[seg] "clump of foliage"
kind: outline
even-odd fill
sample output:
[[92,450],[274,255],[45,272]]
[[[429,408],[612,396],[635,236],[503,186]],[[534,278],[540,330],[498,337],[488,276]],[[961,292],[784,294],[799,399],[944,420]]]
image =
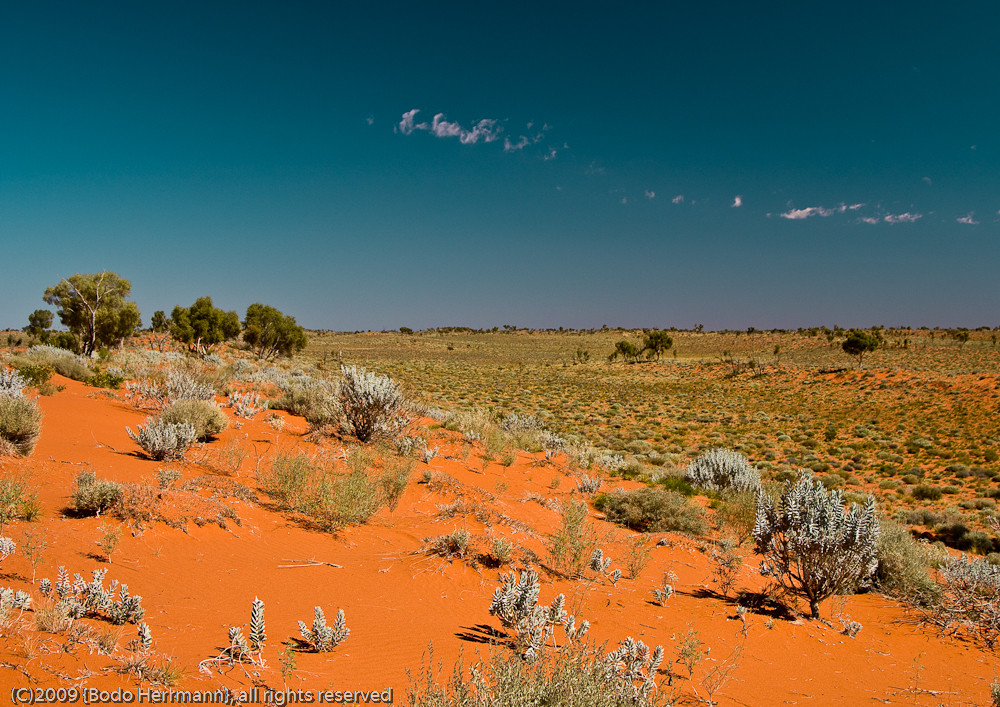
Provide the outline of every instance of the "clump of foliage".
[[342,367],[343,380],[339,389],[340,401],[348,424],[359,441],[367,442],[377,437],[394,437],[410,421],[405,409],[405,399],[397,383],[387,376],[381,375],[351,366]]
[[644,643],[627,636],[614,652],[609,653],[605,660],[617,678],[612,684],[621,698],[631,700],[633,704],[647,704],[656,690],[655,676],[664,656],[663,646],[658,646],[651,651]]
[[33,520],[40,514],[40,510],[35,493],[29,489],[26,479],[17,477],[5,477],[0,479],[0,532],[3,532],[7,524],[16,519]]
[[125,300],[131,294],[131,283],[114,272],[105,271],[93,274],[76,274],[45,290],[43,297],[46,303],[57,306],[57,313],[61,322],[82,344],[82,353],[87,356],[93,355],[99,348],[121,343],[141,325],[140,313],[135,303]]
[[343,411],[335,388],[323,381],[311,381],[302,384],[296,383],[285,388],[281,396],[269,402],[269,408],[284,410],[291,414],[301,416],[311,425],[315,427],[320,427],[333,424],[342,417]]
[[906,527],[889,519],[882,518],[880,526],[877,548],[878,565],[874,575],[876,586],[882,591],[892,596],[899,597],[918,604],[927,604],[938,594],[938,587],[929,574],[929,568],[938,556],[926,542],[918,542]]
[[96,373],[86,380],[87,384],[93,387],[104,388],[114,390],[118,390],[127,378],[121,373],[110,370],[104,370]]
[[289,454],[279,453],[271,465],[258,471],[258,482],[262,491],[276,500],[280,508],[309,515],[320,527],[329,530],[337,530],[345,526],[365,523],[388,499],[380,493],[379,484],[360,466],[346,474],[337,474],[334,470],[315,463],[303,454]]
[[113,580],[109,589],[104,589],[103,582],[107,569],[93,570],[93,580],[88,584],[79,574],[75,574],[75,581],[71,583],[66,569],[60,565],[54,586],[47,577],[40,582],[40,592],[44,597],[56,599],[58,612],[72,619],[88,616],[104,616],[113,623],[119,625],[127,623],[137,624],[145,615],[141,596],[129,594],[128,586]]
[[329,652],[349,637],[350,630],[346,625],[345,611],[339,608],[333,626],[327,626],[324,612],[320,606],[316,606],[314,610],[314,620],[310,628],[303,621],[299,621],[298,625],[304,642],[310,649],[316,652]]
[[51,367],[58,374],[76,381],[86,382],[94,375],[94,371],[89,367],[85,361],[75,354],[65,349],[47,345],[37,345],[31,347],[25,354],[26,361],[38,365]]
[[495,589],[489,611],[490,615],[498,617],[505,627],[514,630],[516,648],[526,659],[531,660],[538,656],[548,638],[553,636],[553,626],[563,625],[570,640],[582,638],[589,628],[589,623],[583,620],[578,627],[574,618],[568,615],[564,608],[566,597],[562,594],[557,595],[549,607],[538,605],[540,586],[537,573],[533,571],[524,571],[519,574],[512,572],[508,575],[501,575],[501,585]]
[[175,306],[170,317],[170,334],[177,341],[187,344],[192,352],[205,355],[212,346],[237,337],[241,330],[239,318],[235,311],[228,312],[214,307],[211,297],[199,297],[190,307]]
[[422,667],[416,680],[411,677],[407,703],[415,707],[520,707],[524,705],[550,705],[562,707],[659,707],[672,704],[667,693],[653,691],[645,697],[637,697],[617,687],[627,677],[599,651],[580,640],[571,644],[554,653],[544,652],[534,661],[525,661],[519,656],[494,648],[488,662],[479,663],[469,671],[457,665],[450,680],[434,674],[432,653],[430,663]]
[[28,456],[32,453],[40,435],[42,415],[35,401],[23,396],[22,391],[26,381],[17,374],[3,372],[0,379],[0,454]]
[[946,560],[940,568],[940,595],[925,615],[946,630],[964,630],[991,649],[995,646],[1000,635],[1000,568],[981,559],[964,556]]
[[116,482],[98,479],[95,473],[91,471],[82,471],[77,475],[72,500],[73,506],[78,513],[98,515],[111,508],[120,501],[123,493],[122,486]]
[[229,421],[226,415],[215,403],[205,400],[181,399],[171,404],[164,409],[160,417],[161,422],[167,424],[180,424],[187,423],[194,427],[195,439],[204,440],[217,435],[228,427]]
[[875,351],[884,341],[878,332],[874,333],[858,330],[851,330],[842,345],[842,349],[847,355],[858,357],[858,364],[859,368],[862,366],[864,354]]
[[231,666],[248,662],[256,666],[264,665],[262,654],[266,638],[266,628],[264,618],[264,612],[265,606],[263,601],[255,597],[251,609],[249,638],[244,637],[242,627],[238,626],[229,627],[228,634],[229,646],[219,655],[214,658],[206,659],[199,664],[199,672],[206,674],[211,674],[210,666],[214,664]]
[[672,531],[695,535],[702,535],[707,531],[708,527],[701,509],[692,505],[681,493],[655,488],[645,488],[628,491],[618,490],[610,494],[601,494],[595,498],[594,504],[597,509],[603,512],[610,521],[640,532],[663,532]]
[[716,492],[730,491],[739,492],[756,492],[760,487],[761,481],[759,473],[744,455],[726,448],[714,448],[702,454],[688,466],[685,478],[689,482],[706,490]]
[[280,356],[291,357],[296,352],[305,348],[307,341],[304,329],[297,324],[294,317],[283,314],[271,306],[255,303],[248,307],[244,324],[243,339],[260,359],[267,360]]
[[595,546],[594,532],[587,521],[588,515],[587,505],[581,502],[569,501],[563,503],[560,512],[560,527],[552,537],[549,543],[549,550],[553,567],[570,576],[581,576],[587,566]]
[[186,450],[193,444],[197,437],[195,426],[189,422],[180,422],[174,423],[166,422],[160,418],[148,417],[145,426],[137,425],[137,431],[133,432],[130,428],[126,427],[127,435],[141,447],[149,458],[157,461],[177,459],[181,458]]
[[804,597],[808,603],[813,618],[819,618],[819,603],[834,594],[851,591],[873,574],[877,567],[877,545],[879,522],[873,498],[869,497],[863,508],[853,504],[845,510],[842,493],[837,490],[828,490],[808,472],[800,472],[795,482],[787,482],[777,503],[763,494],[758,495],[757,521],[754,531],[755,551],[764,557],[761,566],[761,574],[772,578],[786,590]]

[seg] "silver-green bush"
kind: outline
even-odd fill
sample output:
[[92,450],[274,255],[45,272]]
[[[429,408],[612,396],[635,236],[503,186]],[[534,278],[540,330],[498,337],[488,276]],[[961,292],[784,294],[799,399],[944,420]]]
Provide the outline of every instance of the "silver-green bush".
[[196,440],[196,428],[189,422],[168,423],[159,418],[148,417],[145,426],[137,425],[137,432],[132,432],[131,428],[125,427],[129,437],[141,447],[149,458],[156,460],[179,459],[184,453]]
[[761,487],[760,473],[752,466],[744,455],[726,448],[716,448],[703,453],[688,466],[685,479],[694,485],[709,491],[721,492],[725,491],[754,492]]
[[366,442],[377,437],[393,437],[401,431],[409,421],[405,408],[404,396],[396,383],[390,377],[369,372],[363,368],[349,367],[342,367],[343,380],[339,389],[340,400],[348,424],[359,441]]
[[819,618],[819,603],[834,594],[852,591],[875,572],[877,565],[877,543],[879,532],[879,522],[873,498],[869,497],[864,507],[853,504],[845,510],[842,493],[837,490],[828,490],[808,472],[801,471],[794,482],[788,481],[777,504],[763,493],[758,494],[757,518],[754,530],[755,550],[764,558],[761,564],[761,574],[773,578],[782,588],[806,598],[813,618]]
[[182,399],[174,402],[164,409],[160,417],[161,421],[166,424],[189,423],[195,428],[195,439],[204,440],[217,435],[228,427],[229,421],[224,412],[213,402],[207,400],[189,399]]

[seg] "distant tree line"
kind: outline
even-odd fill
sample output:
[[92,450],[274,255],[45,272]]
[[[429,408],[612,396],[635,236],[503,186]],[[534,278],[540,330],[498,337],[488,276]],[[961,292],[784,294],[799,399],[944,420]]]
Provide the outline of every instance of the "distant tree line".
[[[138,333],[142,325],[139,307],[130,299],[131,282],[114,272],[105,271],[97,273],[79,273],[63,279],[44,291],[43,300],[56,308],[55,314],[67,331],[51,331],[55,315],[48,309],[38,309],[30,314],[24,332],[38,341],[90,356],[103,348],[123,345],[128,338]],[[284,314],[273,307],[259,303],[250,304],[242,323],[235,311],[225,311],[214,306],[211,297],[199,297],[190,307],[175,306],[169,318],[163,311],[155,311],[150,320],[150,330],[155,333],[168,333],[174,340],[187,346],[190,352],[205,355],[216,345],[242,337],[243,343],[261,359],[267,360],[282,356],[289,357],[305,348],[307,342],[305,330],[297,324],[294,317]]]

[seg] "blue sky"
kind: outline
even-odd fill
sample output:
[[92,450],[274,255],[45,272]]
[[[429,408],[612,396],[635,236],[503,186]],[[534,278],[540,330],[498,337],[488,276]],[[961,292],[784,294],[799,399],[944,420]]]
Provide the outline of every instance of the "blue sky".
[[710,327],[714,328],[899,325],[1000,325],[1000,131],[1000,5],[982,2],[935,5],[888,3],[634,3],[613,10],[604,3],[466,3],[44,2],[6,4],[0,24],[0,229],[6,266],[0,286],[0,326],[22,327],[46,288],[68,274],[111,269],[130,279],[144,317],[209,294],[218,306],[241,312],[255,300],[274,305],[308,327],[344,330],[457,325]]

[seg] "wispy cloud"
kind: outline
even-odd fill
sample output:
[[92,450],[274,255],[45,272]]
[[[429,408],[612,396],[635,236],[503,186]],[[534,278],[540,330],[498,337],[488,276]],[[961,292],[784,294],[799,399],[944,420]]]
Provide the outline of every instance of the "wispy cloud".
[[685,199],[684,194],[680,194],[676,196],[671,200],[673,204],[680,204],[684,203]]
[[911,223],[915,222],[923,217],[923,214],[906,212],[901,214],[888,214],[883,217],[883,221],[890,224],[907,223]]
[[826,217],[832,215],[835,211],[822,207],[808,207],[801,209],[791,209],[788,211],[780,214],[780,217],[789,220],[803,220],[815,215]]
[[969,212],[966,216],[960,217],[956,219],[958,223],[970,225],[978,225],[979,221],[975,220],[974,216],[974,212]]
[[850,204],[842,203],[837,206],[832,208],[820,206],[808,207],[800,209],[790,209],[786,212],[780,214],[780,217],[791,220],[803,220],[813,216],[828,217],[835,214],[842,214],[848,211],[855,211],[866,205],[863,203]]
[[742,195],[736,195],[733,202],[730,208],[740,208],[743,204],[743,199]]
[[366,123],[370,126],[374,124],[375,120],[374,116],[373,115],[369,115],[366,119]]
[[923,182],[928,185],[932,185],[933,183],[930,177],[925,176],[922,179]]
[[656,195],[654,191],[650,190],[645,190],[644,194],[646,198],[650,200],[654,199]]

